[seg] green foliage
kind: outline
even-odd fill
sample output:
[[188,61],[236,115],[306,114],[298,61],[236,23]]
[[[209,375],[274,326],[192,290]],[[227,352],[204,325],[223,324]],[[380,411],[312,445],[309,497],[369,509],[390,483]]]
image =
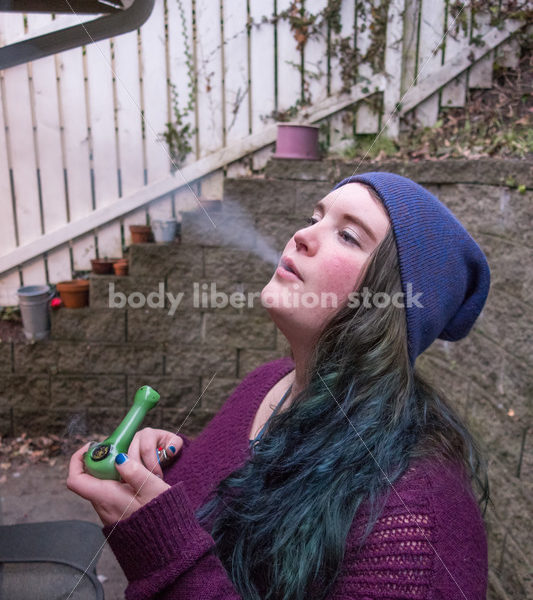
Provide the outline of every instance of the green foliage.
[[168,148],[172,163],[172,171],[178,169],[193,150],[191,140],[196,131],[187,118],[194,112],[196,100],[197,84],[193,58],[190,49],[190,45],[184,8],[181,0],[177,0],[184,40],[184,51],[186,62],[188,78],[188,91],[187,102],[184,107],[180,107],[177,86],[168,79],[167,84],[171,91],[173,120],[165,124],[165,131],[160,134],[166,143]]
[[342,0],[328,0],[327,6],[323,9],[322,13],[322,17],[325,22],[330,30],[337,34],[341,33],[341,22],[340,11],[342,3]]
[[175,85],[169,82],[172,92],[172,108],[174,116],[174,121],[165,123],[166,129],[161,135],[167,144],[172,161],[172,170],[174,171],[182,165],[186,158],[193,149],[190,141],[194,131],[190,123],[185,122],[185,118],[190,114],[190,109],[180,110],[178,102],[178,93]]
[[4,321],[21,322],[21,314],[19,306],[9,306],[7,307],[0,307],[0,320]]
[[390,138],[384,135],[370,134],[359,134],[354,137],[353,144],[342,151],[343,157],[349,159],[360,158],[364,157],[370,159],[382,158],[394,156],[398,153],[399,148],[396,142]]
[[[357,7],[358,31],[362,32],[370,28],[370,46],[362,57],[352,34],[344,37],[340,36],[342,28],[341,11],[342,0],[328,0],[326,7],[314,15],[305,8],[305,0],[293,0],[287,9],[275,16],[270,20],[263,18],[262,22],[276,23],[283,20],[288,22],[299,51],[303,53],[309,39],[327,39],[328,49],[328,61],[335,57],[339,62],[342,85],[341,92],[348,92],[354,84],[363,80],[359,75],[359,65],[363,62],[370,64],[375,72],[383,69],[388,8],[391,0],[371,0],[367,2],[359,2]],[[322,78],[324,74],[319,68],[317,72],[312,72],[305,68],[302,60],[301,64],[291,63],[294,68],[301,73],[303,82],[301,98],[288,108],[282,111],[275,111],[261,117],[264,122],[271,119],[283,122],[294,118],[301,113],[301,109],[312,104],[312,98],[309,89],[310,80]],[[248,23],[248,27],[254,26],[259,27],[262,23]],[[371,16],[373,22],[367,23]]]

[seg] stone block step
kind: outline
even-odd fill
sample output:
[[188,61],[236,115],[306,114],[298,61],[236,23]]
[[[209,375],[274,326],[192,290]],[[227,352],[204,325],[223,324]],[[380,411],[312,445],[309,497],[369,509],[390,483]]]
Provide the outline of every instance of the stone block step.
[[164,277],[150,276],[137,276],[139,277],[125,276],[121,277],[109,275],[91,275],[90,280],[89,303],[91,309],[116,309],[119,298],[115,294],[120,293],[130,296],[133,293],[137,292],[146,295],[151,292],[160,290],[159,284],[165,285],[165,281]]
[[330,183],[335,182],[336,161],[329,159],[317,161],[305,160],[298,160],[271,158],[268,162],[265,169],[265,177],[273,179],[315,181],[326,181]]
[[81,341],[103,341],[117,343],[125,341],[125,315],[123,311],[115,310],[106,307],[102,308],[87,307],[76,309],[63,308],[51,312],[51,339],[56,340]]
[[202,244],[196,243],[174,243],[170,244],[156,243],[149,243],[145,244],[134,244],[129,247],[129,276],[136,278],[156,278],[162,280],[171,275],[175,277],[198,278],[203,275],[203,251]]
[[254,217],[265,214],[290,215],[294,213],[295,190],[293,182],[279,181],[262,178],[227,178],[224,182],[223,209],[226,214],[247,215]]
[[209,247],[251,248],[255,244],[254,225],[254,216],[244,211],[239,211],[237,206],[237,212],[224,209],[217,211],[205,211],[201,209],[194,211],[183,213],[182,218],[182,242],[187,245],[199,245]]
[[356,160],[349,162],[340,159],[332,158],[319,161],[312,161],[281,159],[272,158],[267,164],[265,170],[266,180],[284,180],[287,184],[293,181],[325,182],[332,187],[342,179],[352,175],[373,171],[396,173],[407,177],[423,185],[452,184],[466,183],[492,185],[509,185],[505,182],[516,179],[516,173],[520,173],[520,183],[528,188],[533,188],[533,165],[519,158],[508,159],[481,158],[474,160],[468,159],[403,161],[395,159],[390,159],[377,162],[368,160]]

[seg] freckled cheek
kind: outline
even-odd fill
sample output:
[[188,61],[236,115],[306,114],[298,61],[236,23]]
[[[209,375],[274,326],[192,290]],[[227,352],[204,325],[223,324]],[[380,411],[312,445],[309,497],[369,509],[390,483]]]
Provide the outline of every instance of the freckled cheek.
[[341,297],[347,297],[350,292],[353,291],[362,268],[362,262],[356,261],[346,261],[334,259],[324,263],[322,271],[322,283],[325,290],[337,293]]

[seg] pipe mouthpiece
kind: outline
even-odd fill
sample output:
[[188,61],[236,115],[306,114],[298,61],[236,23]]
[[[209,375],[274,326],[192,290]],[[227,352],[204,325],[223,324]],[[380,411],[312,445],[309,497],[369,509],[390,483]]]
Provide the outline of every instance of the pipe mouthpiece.
[[150,409],[156,405],[160,398],[160,394],[148,385],[143,385],[145,386],[140,387],[135,394],[134,403],[140,403],[146,406]]

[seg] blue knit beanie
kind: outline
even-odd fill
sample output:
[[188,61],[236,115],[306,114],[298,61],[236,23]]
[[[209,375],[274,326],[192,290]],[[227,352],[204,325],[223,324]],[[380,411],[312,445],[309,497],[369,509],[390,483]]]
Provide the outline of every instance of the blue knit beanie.
[[[481,249],[449,209],[423,187],[405,177],[385,172],[372,172],[347,178],[336,185],[334,190],[348,183],[359,182],[368,184],[377,192],[388,212],[397,246],[402,287],[405,297],[409,356],[411,363],[437,338],[452,341],[459,340],[467,335],[482,310],[488,294],[490,282],[490,273],[488,263]],[[409,304],[409,297],[418,294],[417,301]]]

